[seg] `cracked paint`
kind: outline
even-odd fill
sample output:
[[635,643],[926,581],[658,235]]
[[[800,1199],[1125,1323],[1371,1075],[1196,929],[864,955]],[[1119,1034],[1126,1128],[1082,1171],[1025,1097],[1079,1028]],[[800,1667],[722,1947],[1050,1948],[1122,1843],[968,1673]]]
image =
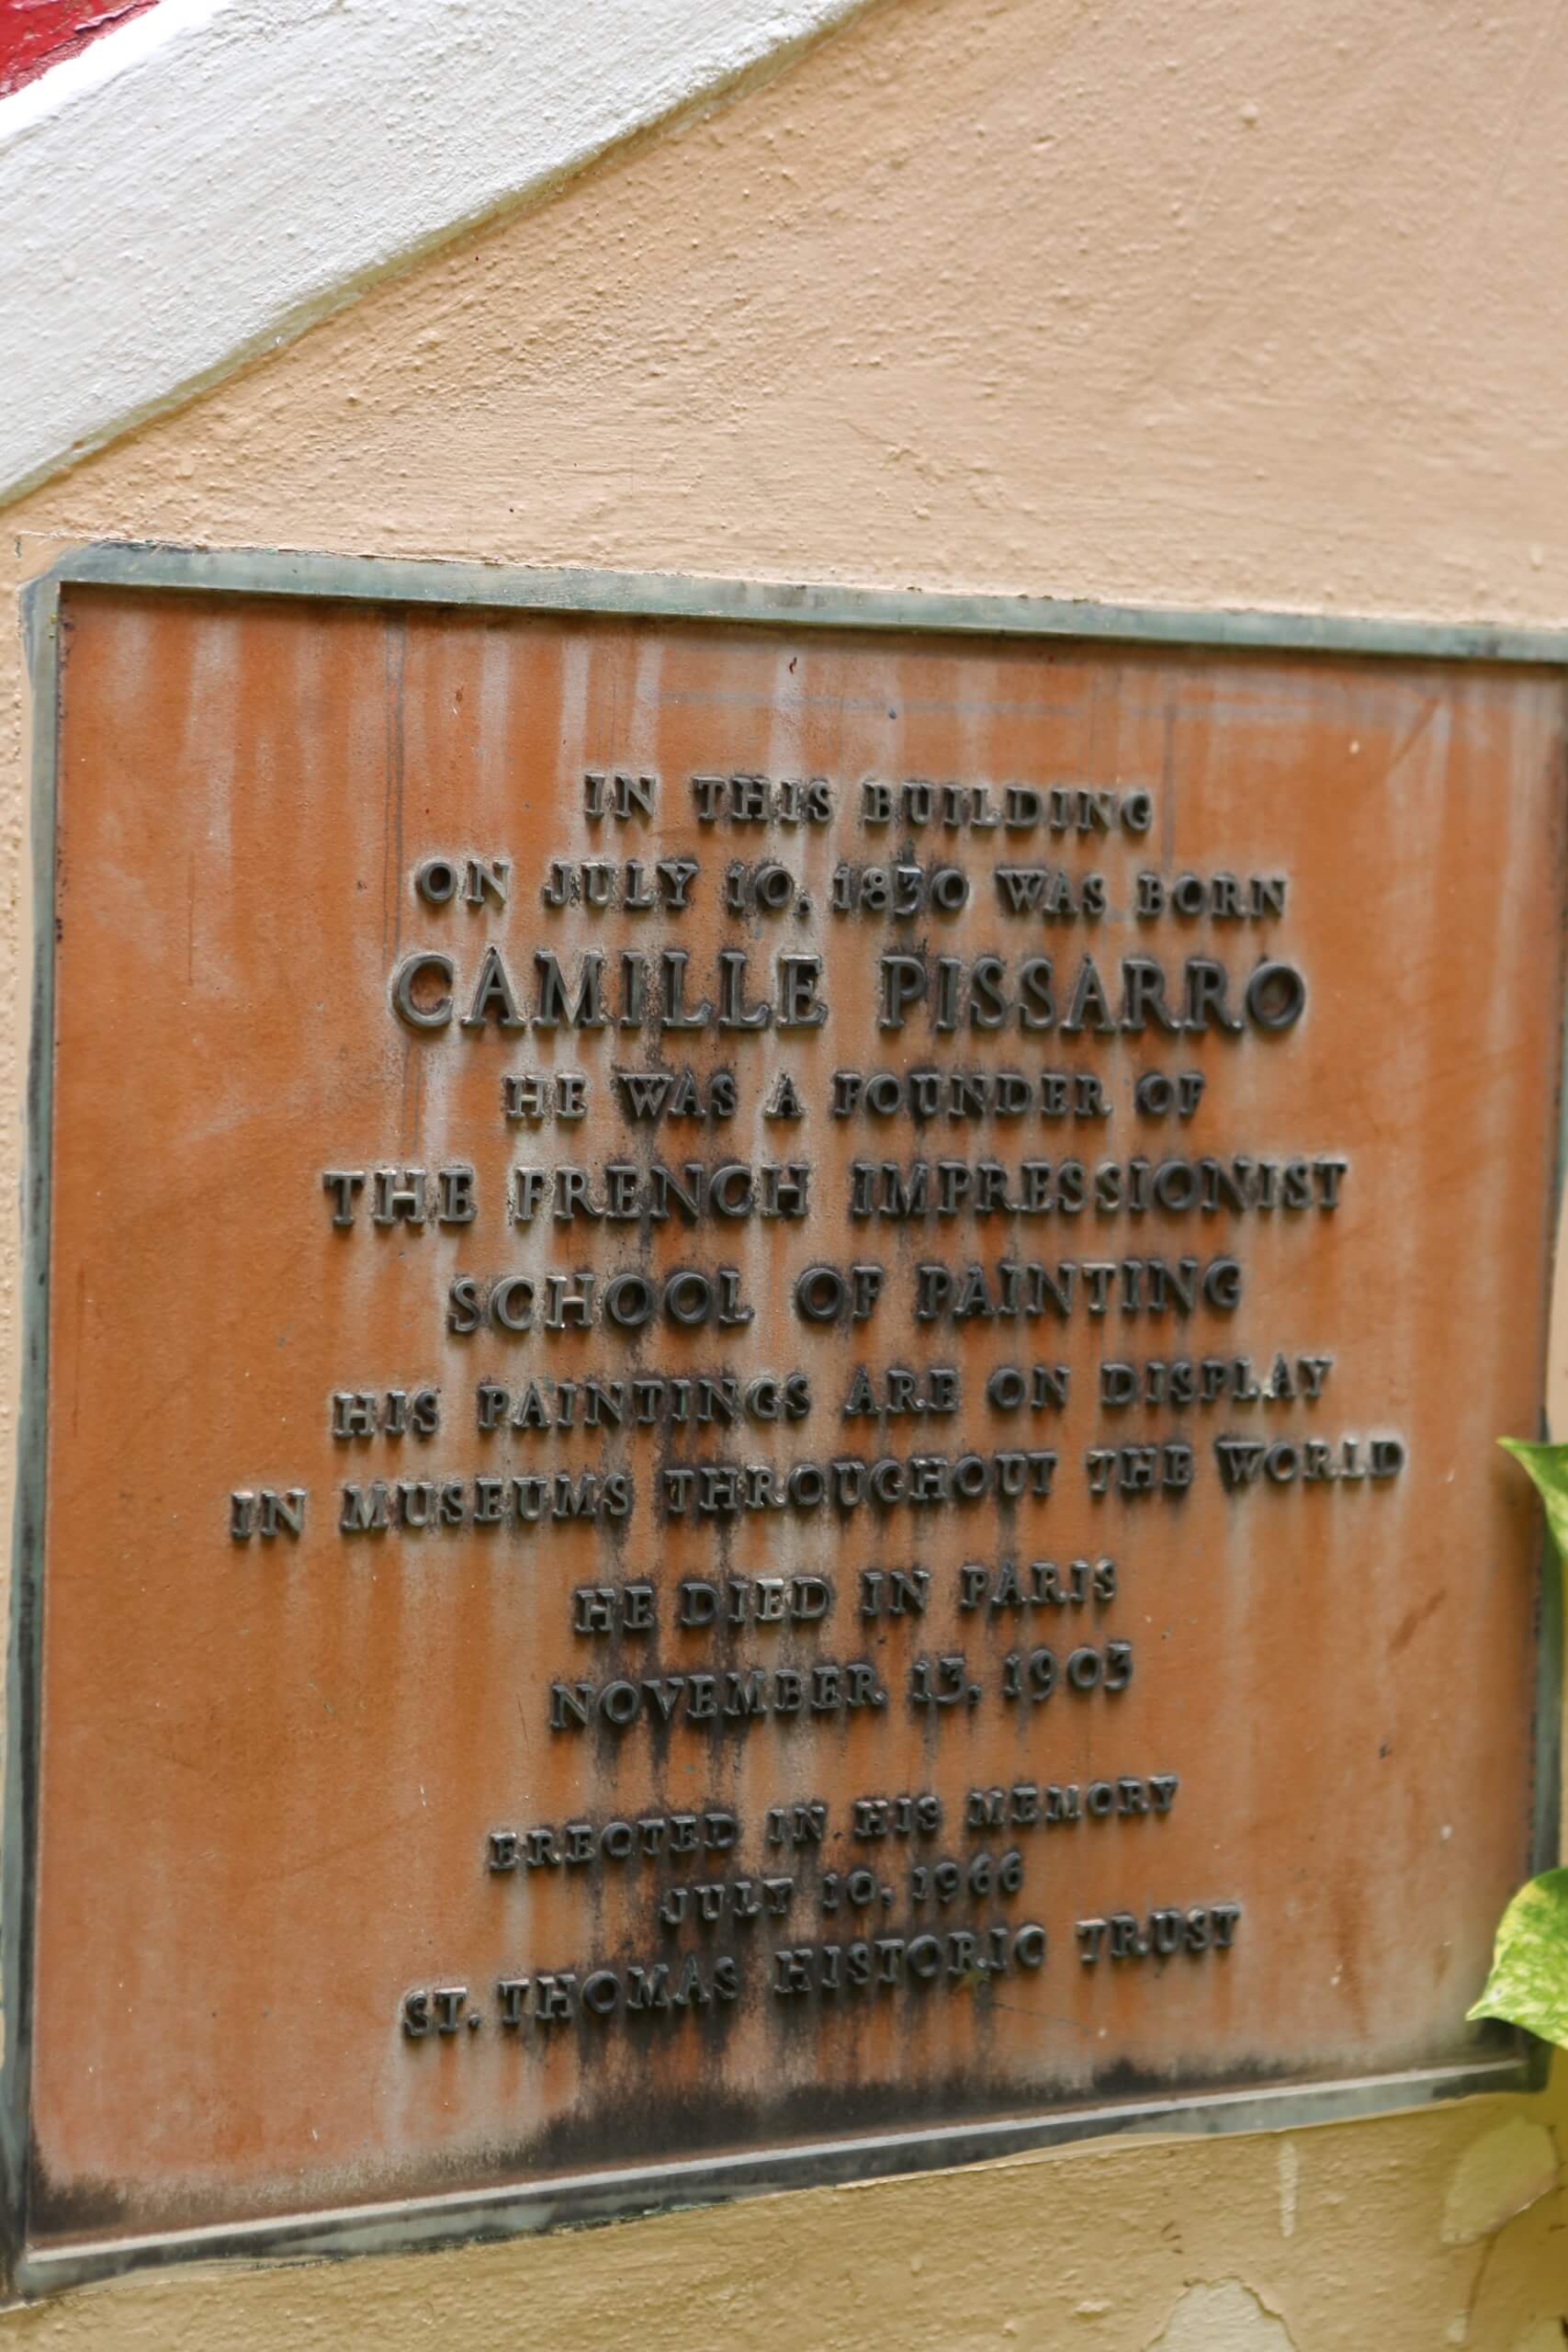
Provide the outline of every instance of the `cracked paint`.
[[1558,2187],[1559,2168],[1555,2144],[1545,2126],[1517,2116],[1482,2135],[1463,2152],[1450,2177],[1446,2192],[1441,2233],[1447,2245],[1466,2245],[1490,2235]]
[[1173,2310],[1164,2329],[1148,2347],[1148,2352],[1296,2352],[1293,2339],[1280,2317],[1269,2312],[1257,2293],[1235,2278],[1189,2286]]

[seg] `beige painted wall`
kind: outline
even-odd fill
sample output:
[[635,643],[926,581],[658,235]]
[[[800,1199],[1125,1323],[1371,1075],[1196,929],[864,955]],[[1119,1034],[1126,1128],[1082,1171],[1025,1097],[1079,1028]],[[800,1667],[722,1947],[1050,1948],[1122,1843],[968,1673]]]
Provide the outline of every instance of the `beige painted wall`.
[[[124,442],[0,516],[8,611],[0,616],[0,887],[16,921],[0,951],[1,1336],[11,1365],[24,964],[22,705],[11,591],[71,539],[116,537],[1032,592],[1055,595],[1563,623],[1568,611],[1562,396],[1568,375],[1568,49],[1557,0],[884,0],[778,79],[615,155],[540,209],[470,237],[174,417]],[[1560,2352],[1568,2298],[1568,2198],[1558,2185],[1568,2085],[1555,2095],[1263,2139],[1100,2148],[488,2250],[231,2278],[141,2279],[0,2321],[17,2345],[271,2347],[286,2343],[690,2348],[733,2338],[783,2352],[968,2352],[984,2345],[1172,2352]]]

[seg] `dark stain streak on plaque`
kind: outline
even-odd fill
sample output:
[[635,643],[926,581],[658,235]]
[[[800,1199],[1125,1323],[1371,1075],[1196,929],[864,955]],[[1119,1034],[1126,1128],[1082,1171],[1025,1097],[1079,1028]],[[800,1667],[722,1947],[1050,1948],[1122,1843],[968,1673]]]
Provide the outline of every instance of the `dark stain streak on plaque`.
[[880,2133],[917,2133],[1102,2105],[1463,2064],[1488,2044],[1464,2023],[1502,1904],[1529,1865],[1533,1552],[1491,1442],[1537,1420],[1558,1024],[1562,684],[1546,671],[182,594],[65,591],[57,866],[73,883],[55,967],[51,1373],[29,2227],[42,2249]]

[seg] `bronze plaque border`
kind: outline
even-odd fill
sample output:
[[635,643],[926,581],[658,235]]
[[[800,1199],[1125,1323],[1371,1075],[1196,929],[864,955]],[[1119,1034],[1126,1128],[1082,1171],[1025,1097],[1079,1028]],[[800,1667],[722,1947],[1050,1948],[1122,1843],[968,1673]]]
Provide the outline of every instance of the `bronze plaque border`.
[[[0,1999],[5,2013],[0,2093],[0,2267],[7,2292],[28,2299],[125,2271],[183,2262],[296,2260],[498,2239],[677,2207],[975,2162],[1089,2137],[1273,2130],[1371,2116],[1469,2095],[1539,2089],[1546,2081],[1548,2052],[1524,2035],[1499,2044],[1497,2056],[1457,2064],[1160,2101],[1134,2100],[1061,2113],[785,2144],[726,2158],[668,2162],[510,2188],[313,2212],[297,2217],[29,2252],[27,2194],[39,1776],[52,1089],[55,779],[59,713],[58,622],[61,588],[96,583],[214,594],[423,604],[964,636],[1036,637],[1533,666],[1568,673],[1568,631],[1239,610],[1125,606],[1021,596],[977,595],[252,550],[216,552],[135,543],[97,543],[68,554],[22,591],[23,631],[30,679],[32,978],[22,1231],[21,1389],[6,1691],[4,1817],[0,1834]],[[1535,1709],[1534,1867],[1558,1860],[1562,1605],[1543,1538],[1540,1562],[1540,1679]],[[1557,1201],[1568,1169],[1568,1069],[1542,1074],[1558,1097]]]

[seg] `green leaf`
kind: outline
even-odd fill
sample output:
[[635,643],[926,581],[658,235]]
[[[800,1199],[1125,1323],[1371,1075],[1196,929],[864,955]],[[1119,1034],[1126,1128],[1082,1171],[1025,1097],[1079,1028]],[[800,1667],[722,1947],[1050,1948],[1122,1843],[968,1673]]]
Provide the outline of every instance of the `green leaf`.
[[1522,1464],[1542,1498],[1549,1524],[1560,1555],[1568,1560],[1568,1443],[1537,1443],[1503,1438],[1498,1442]]
[[[1545,2041],[1568,2049],[1568,1867],[1546,1871],[1526,1884],[1511,1901],[1497,1929],[1492,1970],[1482,1996],[1467,2014],[1471,2020],[1495,2017],[1523,2028]],[[1498,1442],[1521,1463],[1541,1497],[1550,1530],[1561,1557],[1568,1565],[1568,1443],[1539,1443],[1506,1439]]]
[[[1498,1928],[1492,1970],[1482,1996],[1468,2013],[1469,2018],[1497,2018],[1524,2028],[1548,2041],[1568,2049],[1568,1867],[1550,1870],[1526,1884],[1511,1901]],[[1561,1453],[1563,1449],[1540,1447],[1531,1451]]]

